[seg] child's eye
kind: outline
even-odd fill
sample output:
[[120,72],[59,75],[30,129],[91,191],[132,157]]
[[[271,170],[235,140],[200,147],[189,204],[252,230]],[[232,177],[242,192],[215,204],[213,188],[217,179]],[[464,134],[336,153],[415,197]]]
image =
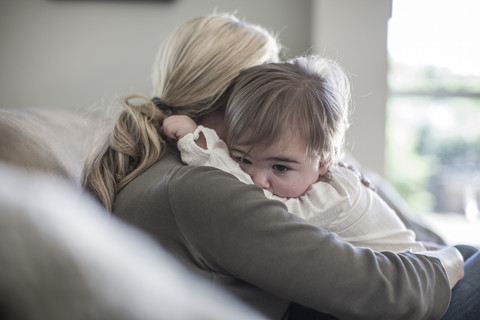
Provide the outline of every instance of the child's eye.
[[287,167],[282,165],[273,165],[273,167],[272,167],[274,171],[284,173],[282,172],[286,172],[290,170],[291,169]]
[[239,163],[242,164],[251,164],[251,162],[247,159],[243,157],[234,157],[234,160]]

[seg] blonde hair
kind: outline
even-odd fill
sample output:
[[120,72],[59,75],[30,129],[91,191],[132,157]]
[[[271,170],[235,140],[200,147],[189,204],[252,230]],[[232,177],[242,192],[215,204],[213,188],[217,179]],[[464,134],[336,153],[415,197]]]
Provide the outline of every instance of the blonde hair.
[[163,155],[166,149],[166,142],[162,127],[163,120],[171,114],[184,114],[196,119],[223,107],[223,95],[232,79],[239,74],[242,69],[267,62],[278,61],[281,48],[274,36],[262,27],[242,22],[232,14],[215,14],[190,20],[175,29],[165,40],[159,50],[154,67],[153,78],[154,95],[160,99],[162,104],[160,108],[147,97],[140,95],[131,95],[125,98],[124,104],[125,110],[120,114],[110,141],[90,165],[85,167],[83,185],[111,212],[116,194],[126,185],[147,169]]
[[329,167],[342,156],[345,132],[349,126],[349,115],[350,87],[348,77],[340,65],[333,61],[319,56],[309,56],[296,58],[284,63],[274,63],[251,67],[243,71],[232,83],[225,116],[226,143],[230,146],[244,144],[253,147],[258,144],[269,144],[277,141],[281,135],[285,133],[299,136],[306,144],[307,148],[305,152],[319,156],[324,164]]

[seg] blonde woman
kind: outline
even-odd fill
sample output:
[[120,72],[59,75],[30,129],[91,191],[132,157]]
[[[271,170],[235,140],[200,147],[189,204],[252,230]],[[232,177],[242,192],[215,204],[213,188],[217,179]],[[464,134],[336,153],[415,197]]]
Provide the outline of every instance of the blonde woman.
[[213,129],[222,137],[226,89],[231,80],[247,67],[278,60],[279,46],[274,37],[262,28],[240,21],[233,16],[214,15],[191,20],[177,28],[165,42],[159,52],[154,74],[154,99],[136,96],[126,98],[125,110],[119,117],[110,143],[98,156],[85,175],[85,185],[113,214],[151,234],[160,244],[194,272],[208,279],[271,319],[295,318],[295,312],[290,309],[292,302],[342,318],[389,318],[436,318],[443,313],[449,302],[450,289],[462,275],[461,258],[455,249],[438,250],[437,257],[407,253],[376,253],[368,249],[356,248],[323,229],[310,224],[289,213],[283,204],[267,199],[260,188],[242,183],[232,175],[210,167],[191,167],[183,164],[175,145],[167,142],[162,126],[165,118],[172,115],[187,115],[200,124]]

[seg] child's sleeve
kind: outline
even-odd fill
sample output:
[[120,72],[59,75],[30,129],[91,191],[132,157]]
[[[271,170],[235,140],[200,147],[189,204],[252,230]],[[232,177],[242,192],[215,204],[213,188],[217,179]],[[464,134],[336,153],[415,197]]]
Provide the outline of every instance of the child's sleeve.
[[313,184],[305,194],[297,198],[280,198],[274,195],[269,197],[284,202],[290,212],[311,223],[317,225],[337,234],[344,240],[356,246],[367,247],[379,251],[387,250],[396,251],[405,251],[409,249],[416,251],[426,250],[424,246],[415,239],[415,234],[405,226],[392,209],[371,189],[363,185],[357,175],[348,168],[331,168],[332,180],[328,182],[319,181]]
[[[246,174],[234,160],[230,156],[227,146],[224,141],[219,138],[216,132],[212,129],[199,125],[194,132],[186,135],[177,141],[177,146],[181,154],[182,161],[187,164],[193,166],[208,166],[217,168],[236,176],[241,182],[252,184],[253,182],[248,174]],[[208,149],[204,149],[198,146],[195,141],[200,137],[200,133],[204,135]]]
[[394,251],[405,251],[409,249],[416,251],[421,251],[426,250],[422,243],[416,241],[414,232],[408,229],[400,219],[394,210],[375,192],[369,188],[364,186],[353,172],[345,168],[340,168],[335,172],[337,181],[347,189],[350,190],[349,209],[339,214],[335,222],[330,225],[330,231],[337,233],[342,239],[351,243],[356,246],[368,247],[377,251],[389,250]]

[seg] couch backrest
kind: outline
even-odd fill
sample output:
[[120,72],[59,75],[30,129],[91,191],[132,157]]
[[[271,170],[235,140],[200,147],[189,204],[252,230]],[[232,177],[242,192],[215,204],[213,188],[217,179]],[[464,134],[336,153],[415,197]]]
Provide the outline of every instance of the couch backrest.
[[0,163],[0,319],[5,320],[65,320],[102,320],[106,319],[125,320],[187,320],[191,319],[230,320],[267,320],[256,312],[220,288],[190,272],[149,236],[137,229],[109,215],[89,196],[80,192],[64,179],[49,174],[31,173]]
[[18,166],[28,170],[38,170],[61,175],[70,179],[79,184],[84,164],[91,152],[101,146],[108,137],[106,133],[113,121],[101,112],[54,108],[31,108],[15,110],[0,109],[0,161]]

